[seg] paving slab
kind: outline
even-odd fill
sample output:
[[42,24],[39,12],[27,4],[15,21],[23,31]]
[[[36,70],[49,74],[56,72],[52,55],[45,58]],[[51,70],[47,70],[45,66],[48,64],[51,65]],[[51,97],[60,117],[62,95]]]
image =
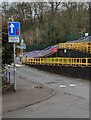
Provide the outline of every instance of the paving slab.
[[16,78],[16,82],[17,88],[16,92],[12,91],[6,93],[1,96],[3,96],[2,99],[2,112],[3,114],[7,112],[13,111],[19,109],[29,106],[44,100],[48,98],[54,94],[54,90],[43,85],[32,81],[28,81],[28,80],[19,76]]

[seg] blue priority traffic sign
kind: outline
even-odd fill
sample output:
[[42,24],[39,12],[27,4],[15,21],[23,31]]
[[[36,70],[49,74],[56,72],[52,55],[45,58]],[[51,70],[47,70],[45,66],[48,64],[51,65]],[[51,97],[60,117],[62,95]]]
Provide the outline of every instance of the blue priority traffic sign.
[[20,36],[20,22],[8,22],[8,36]]

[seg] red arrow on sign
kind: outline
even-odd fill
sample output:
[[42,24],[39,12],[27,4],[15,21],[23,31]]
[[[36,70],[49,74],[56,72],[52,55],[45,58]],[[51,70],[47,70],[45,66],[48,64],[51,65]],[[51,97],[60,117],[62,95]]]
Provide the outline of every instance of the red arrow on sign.
[[16,35],[19,34],[18,29],[16,29]]

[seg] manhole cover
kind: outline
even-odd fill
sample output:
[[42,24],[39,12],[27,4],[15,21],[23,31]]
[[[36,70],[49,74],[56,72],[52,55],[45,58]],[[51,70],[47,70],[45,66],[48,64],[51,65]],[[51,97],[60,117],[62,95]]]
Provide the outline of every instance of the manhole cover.
[[55,81],[59,81],[59,82],[64,80],[62,79],[55,79]]
[[45,84],[53,84],[58,82],[56,81],[52,81],[54,82],[48,82]]
[[33,88],[42,88],[44,87],[40,85],[37,85],[33,86]]

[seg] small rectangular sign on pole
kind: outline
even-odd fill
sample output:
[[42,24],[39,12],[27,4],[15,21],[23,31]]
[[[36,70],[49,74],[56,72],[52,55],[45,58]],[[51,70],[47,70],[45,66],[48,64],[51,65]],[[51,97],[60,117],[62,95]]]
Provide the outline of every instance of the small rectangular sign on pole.
[[85,33],[85,36],[88,36],[88,33]]
[[20,43],[21,49],[26,49],[26,44],[25,43],[21,43],[21,45]]
[[9,35],[8,40],[10,43],[19,43],[19,37],[18,36],[14,37],[10,36]]

